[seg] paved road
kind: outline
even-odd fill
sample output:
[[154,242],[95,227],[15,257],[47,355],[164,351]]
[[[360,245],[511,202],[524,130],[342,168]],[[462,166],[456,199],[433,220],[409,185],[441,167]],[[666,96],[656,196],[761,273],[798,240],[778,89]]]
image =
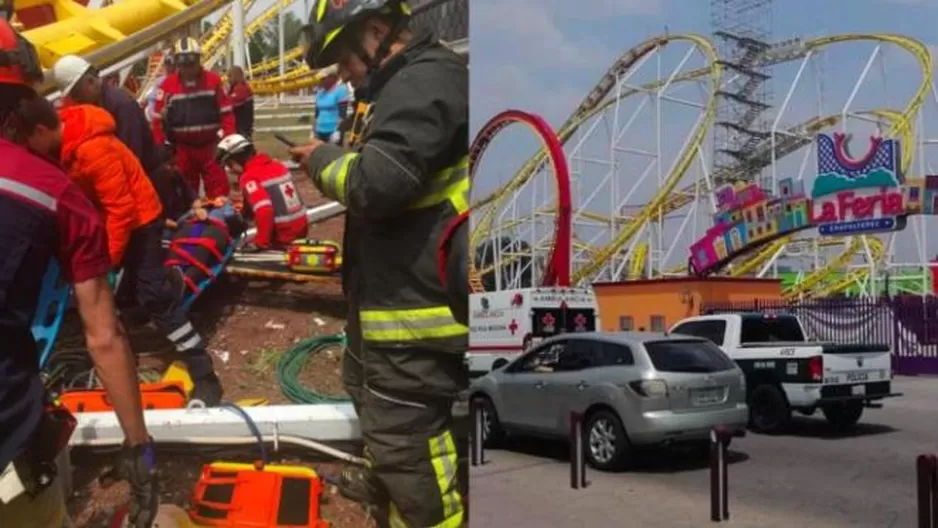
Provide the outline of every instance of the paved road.
[[[922,452],[938,452],[938,378],[900,378],[893,389],[906,395],[887,401],[884,409],[868,409],[854,434],[846,437],[833,437],[822,418],[798,418],[790,434],[774,437],[751,434],[735,441],[731,449],[733,462],[729,469],[731,526],[743,527],[778,528],[809,527],[915,527],[915,457]],[[706,464],[688,455],[669,453],[650,457],[629,473],[588,472],[589,488],[578,491],[569,488],[569,468],[565,446],[538,443],[485,452],[489,463],[471,470],[471,524],[472,528],[596,526],[641,526],[642,521],[670,527],[696,527],[709,525],[709,480]]]

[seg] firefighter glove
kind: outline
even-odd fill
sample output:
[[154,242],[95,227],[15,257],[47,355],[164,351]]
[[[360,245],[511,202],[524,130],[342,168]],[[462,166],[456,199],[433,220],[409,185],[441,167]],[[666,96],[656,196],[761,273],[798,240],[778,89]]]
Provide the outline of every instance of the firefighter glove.
[[147,443],[134,446],[125,446],[121,452],[120,469],[120,476],[130,484],[131,492],[131,502],[127,519],[129,528],[150,528],[156,516],[159,505],[159,482],[155,462],[155,454],[152,444]]

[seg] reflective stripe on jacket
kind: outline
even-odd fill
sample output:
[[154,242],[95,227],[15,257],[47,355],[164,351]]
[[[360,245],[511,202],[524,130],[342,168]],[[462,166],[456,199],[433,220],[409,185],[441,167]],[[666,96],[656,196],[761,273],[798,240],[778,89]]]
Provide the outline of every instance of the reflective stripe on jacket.
[[293,179],[287,167],[263,153],[259,153],[246,162],[244,172],[240,179],[240,185],[246,203],[251,209],[256,219],[257,232],[255,242],[258,247],[267,247],[274,243],[284,245],[307,236],[308,228],[304,204],[294,184]]
[[200,77],[193,83],[189,84],[182,81],[178,73],[171,74],[163,81],[157,93],[154,110],[153,133],[158,144],[167,141],[184,145],[200,146],[217,142],[219,129],[225,136],[235,133],[236,129],[232,107],[222,81],[218,74],[212,71],[202,70]]

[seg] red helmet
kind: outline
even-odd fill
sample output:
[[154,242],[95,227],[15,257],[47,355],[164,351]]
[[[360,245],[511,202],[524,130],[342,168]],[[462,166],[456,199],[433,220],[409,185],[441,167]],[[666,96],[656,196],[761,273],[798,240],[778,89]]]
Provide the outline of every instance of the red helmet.
[[7,20],[0,18],[0,84],[17,85],[33,88],[37,84],[43,82],[43,71],[35,47],[21,35],[14,30]]

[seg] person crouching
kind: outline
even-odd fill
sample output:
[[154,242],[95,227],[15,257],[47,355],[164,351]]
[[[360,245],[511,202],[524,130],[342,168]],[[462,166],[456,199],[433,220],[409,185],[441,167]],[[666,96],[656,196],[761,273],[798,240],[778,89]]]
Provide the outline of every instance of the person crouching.
[[260,250],[281,249],[298,239],[305,239],[308,234],[308,225],[304,203],[295,186],[291,173],[286,166],[263,153],[258,153],[251,141],[239,134],[233,134],[222,139],[217,148],[217,161],[238,177],[244,204],[243,215],[247,218],[254,215],[257,233],[253,243],[255,248]]
[[210,405],[218,405],[222,394],[221,387],[202,339],[189,320],[181,304],[184,282],[178,271],[164,266],[165,256],[161,241],[164,227],[163,209],[156,191],[137,158],[115,135],[115,121],[107,111],[95,105],[80,104],[65,107],[58,112],[63,126],[61,152],[62,164],[69,176],[97,206],[105,222],[111,263],[115,270],[122,267],[124,272],[123,282],[133,289],[137,302],[172,343],[188,368],[194,387],[191,397]]

